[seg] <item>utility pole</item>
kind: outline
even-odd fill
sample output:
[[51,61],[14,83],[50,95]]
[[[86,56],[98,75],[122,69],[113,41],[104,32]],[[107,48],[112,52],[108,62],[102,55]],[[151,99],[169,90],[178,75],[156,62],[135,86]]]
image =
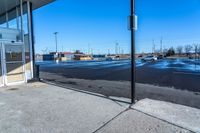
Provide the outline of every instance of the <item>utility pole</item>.
[[91,53],[93,56],[93,48],[91,48]]
[[163,38],[161,36],[160,45],[160,54],[164,53],[163,52]]
[[124,49],[122,47],[122,55],[124,55]]
[[152,42],[153,46],[152,49],[152,53],[155,54],[155,43],[154,38]]
[[110,49],[108,49],[108,55],[110,55]]
[[88,56],[90,53],[90,44],[88,42]]
[[58,32],[54,32],[55,38],[56,50],[56,55],[58,53],[58,49],[57,36]]
[[115,54],[118,55],[118,47],[119,45],[116,41],[115,48]]

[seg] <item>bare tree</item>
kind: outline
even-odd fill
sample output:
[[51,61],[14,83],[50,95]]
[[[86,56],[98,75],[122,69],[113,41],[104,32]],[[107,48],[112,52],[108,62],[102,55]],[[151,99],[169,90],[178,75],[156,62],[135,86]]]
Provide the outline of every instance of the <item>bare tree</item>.
[[200,56],[200,44],[198,44],[197,51],[197,52]]
[[172,47],[168,49],[166,56],[171,56],[175,55],[175,51],[173,47]]
[[166,49],[163,49],[163,54],[165,54],[166,56],[168,49],[164,48]]
[[197,49],[198,59],[200,55],[200,44],[198,44]]
[[189,54],[193,47],[189,44],[187,45],[185,45],[185,52],[187,55],[188,57],[189,55]]
[[48,47],[44,48],[46,49],[41,50],[43,54],[48,54]]
[[196,55],[198,51],[198,44],[193,44],[195,53]]
[[181,55],[183,52],[183,46],[178,46],[176,49],[178,54]]
[[193,44],[195,53],[195,59],[197,59],[198,53],[198,44]]

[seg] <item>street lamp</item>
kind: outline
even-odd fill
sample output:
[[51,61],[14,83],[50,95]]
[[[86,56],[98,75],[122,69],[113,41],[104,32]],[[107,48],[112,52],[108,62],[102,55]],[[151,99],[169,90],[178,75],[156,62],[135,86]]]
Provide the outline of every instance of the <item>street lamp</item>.
[[58,52],[58,48],[57,50],[58,45],[57,40],[57,36],[58,32],[54,32],[55,38],[56,50],[56,55]]

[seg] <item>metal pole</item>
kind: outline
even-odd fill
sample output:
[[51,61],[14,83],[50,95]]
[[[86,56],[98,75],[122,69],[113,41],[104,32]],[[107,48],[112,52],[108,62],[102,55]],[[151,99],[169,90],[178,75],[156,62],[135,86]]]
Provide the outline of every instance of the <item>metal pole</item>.
[[160,43],[161,47],[160,45],[161,49],[160,47],[160,53],[163,54],[163,37],[161,37]]
[[23,27],[24,23],[23,25],[23,2],[24,1],[20,0],[20,14],[21,28],[21,37],[23,44],[24,42],[24,32],[23,29],[24,31]]
[[34,38],[33,24],[33,20],[32,7],[32,3],[29,1],[27,1],[27,6],[28,12],[27,10],[28,18],[28,28],[29,38],[30,54],[30,60],[31,66],[32,78],[35,78],[37,74],[36,72],[35,59],[35,53]]
[[20,29],[19,26],[19,14],[18,7],[16,7],[16,17],[17,29],[19,30]]
[[131,0],[131,103],[135,103],[135,81],[136,83],[135,74],[136,70],[135,69],[135,31],[134,27],[135,23],[134,16],[135,18],[135,0]]
[[57,46],[57,36],[58,32],[53,33],[55,34],[55,38],[56,48],[56,55],[58,51]]
[[115,54],[118,55],[118,46],[119,46],[118,42],[116,42],[115,47]]

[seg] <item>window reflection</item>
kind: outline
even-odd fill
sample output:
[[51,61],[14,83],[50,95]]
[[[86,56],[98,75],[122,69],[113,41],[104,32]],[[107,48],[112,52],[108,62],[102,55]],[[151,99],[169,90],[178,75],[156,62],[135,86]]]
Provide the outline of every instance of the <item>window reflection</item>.
[[5,49],[6,57],[6,62],[17,61],[22,61],[22,47],[20,44],[19,46],[15,45],[6,45]]

